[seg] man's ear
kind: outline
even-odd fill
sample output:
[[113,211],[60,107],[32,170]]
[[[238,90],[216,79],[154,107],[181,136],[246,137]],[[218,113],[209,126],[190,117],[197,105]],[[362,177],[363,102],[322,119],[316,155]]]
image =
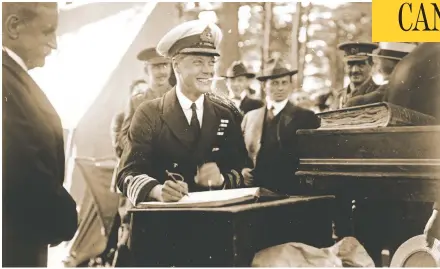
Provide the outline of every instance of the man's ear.
[[5,30],[7,35],[11,40],[15,40],[18,39],[21,26],[21,22],[19,18],[15,15],[10,15],[5,19],[4,30]]
[[175,59],[173,59],[172,63],[172,67],[175,73],[180,73],[180,64],[179,66],[180,61],[178,61]]

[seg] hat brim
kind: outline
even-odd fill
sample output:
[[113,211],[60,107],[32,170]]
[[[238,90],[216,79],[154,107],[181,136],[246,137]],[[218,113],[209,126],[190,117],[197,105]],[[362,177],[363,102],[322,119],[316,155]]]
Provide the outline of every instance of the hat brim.
[[244,76],[249,79],[251,78],[255,78],[256,76],[255,74],[251,73],[242,73],[244,74],[240,74],[235,76],[223,76],[226,78],[231,79],[239,77]]
[[258,75],[257,80],[261,81],[265,81],[270,79],[274,79],[286,76],[292,76],[298,73],[298,70],[294,70],[292,71],[291,71],[274,75],[263,76],[259,76]]
[[367,61],[369,57],[370,57],[372,56],[362,55],[363,56],[357,55],[359,56],[348,56],[344,57],[344,61],[347,62],[356,62]]
[[429,254],[432,258],[432,263],[436,263],[436,267],[440,267],[440,255],[439,250],[435,247],[431,249],[426,246],[426,242],[425,235],[418,235],[409,239],[400,246],[395,253],[392,258],[391,262],[390,267],[396,268],[401,267],[407,267],[405,265],[410,257],[414,254],[419,253],[425,253]]
[[214,49],[204,48],[185,48],[178,52],[178,54],[198,55],[200,55],[207,56],[205,55],[212,56],[220,56],[219,52],[218,51]]

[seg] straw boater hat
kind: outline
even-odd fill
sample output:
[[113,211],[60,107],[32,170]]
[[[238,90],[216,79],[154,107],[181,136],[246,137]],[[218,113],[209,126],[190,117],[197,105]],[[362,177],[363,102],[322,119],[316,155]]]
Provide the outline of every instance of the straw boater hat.
[[137,59],[140,61],[142,61],[148,64],[163,64],[172,62],[168,59],[158,54],[155,47],[151,47],[153,48],[148,48],[143,50],[137,55]]
[[244,64],[240,61],[234,61],[228,69],[226,73],[226,78],[234,78],[242,76],[244,76],[248,78],[254,78],[255,76],[255,74],[248,72]]
[[366,42],[346,42],[338,45],[338,49],[344,51],[344,59],[346,62],[359,61],[365,61],[371,56],[373,51],[379,47],[376,43]]
[[416,46],[415,44],[398,42],[383,42],[379,43],[379,52],[373,56],[375,56],[380,58],[384,58],[399,61],[411,52]]
[[425,235],[419,235],[409,239],[400,246],[397,250],[392,258],[391,262],[390,267],[440,267],[440,252],[439,248],[440,246],[438,240],[435,240],[433,247],[427,247]]
[[280,59],[272,59],[267,62],[266,66],[263,71],[261,76],[256,77],[260,81],[265,81],[269,79],[274,79],[286,76],[291,76],[295,75],[298,71],[299,70],[291,70],[289,66],[283,61]]

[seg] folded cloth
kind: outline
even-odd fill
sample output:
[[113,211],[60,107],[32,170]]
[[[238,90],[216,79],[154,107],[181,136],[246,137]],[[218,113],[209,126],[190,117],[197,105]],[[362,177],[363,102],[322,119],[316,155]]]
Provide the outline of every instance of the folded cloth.
[[295,242],[279,245],[262,250],[256,253],[252,262],[252,267],[375,267],[374,262],[365,249],[354,237],[346,237],[331,247],[319,249],[302,243],[295,243]]

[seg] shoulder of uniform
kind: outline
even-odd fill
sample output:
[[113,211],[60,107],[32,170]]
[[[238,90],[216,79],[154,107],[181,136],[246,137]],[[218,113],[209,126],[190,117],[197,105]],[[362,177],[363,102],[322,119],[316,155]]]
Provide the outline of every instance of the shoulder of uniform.
[[[150,100],[145,100],[139,105],[137,109],[145,112],[148,111],[159,111],[160,109],[161,98],[158,98]],[[154,113],[150,115],[155,115],[158,113]]]
[[233,102],[229,99],[225,97],[215,93],[209,92],[210,93],[206,93],[205,96],[214,103],[227,110],[232,113],[235,117],[242,118],[242,114],[241,113],[237,108]]

